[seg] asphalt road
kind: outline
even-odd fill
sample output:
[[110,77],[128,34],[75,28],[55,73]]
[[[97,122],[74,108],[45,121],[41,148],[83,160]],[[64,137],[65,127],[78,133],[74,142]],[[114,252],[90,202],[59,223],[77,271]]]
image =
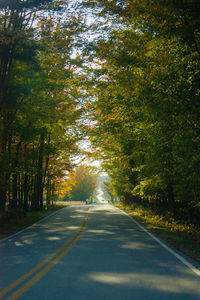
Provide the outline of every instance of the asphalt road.
[[109,205],[100,205],[84,206],[65,208],[57,212],[14,236],[0,241],[0,299],[45,300],[63,299],[76,300],[113,300],[117,299],[126,300],[158,300],[172,299],[177,300],[193,300],[200,299],[200,273],[184,260],[162,245],[121,211]]

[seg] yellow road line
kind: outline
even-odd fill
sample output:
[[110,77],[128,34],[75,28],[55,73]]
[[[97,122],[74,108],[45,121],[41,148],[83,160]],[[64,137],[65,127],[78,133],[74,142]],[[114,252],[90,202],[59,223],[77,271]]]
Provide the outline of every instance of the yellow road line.
[[4,297],[4,296],[18,285],[33,274],[39,269],[42,267],[52,259],[64,249],[73,239],[78,233],[83,225],[87,216],[86,215],[76,231],[74,233],[64,245],[59,248],[59,249],[54,252],[49,256],[42,262],[36,266],[28,272],[22,276],[17,280],[5,288],[1,291],[0,292],[0,298]]
[[38,281],[56,264],[66,255],[67,255],[69,251],[73,248],[80,238],[87,226],[89,219],[87,219],[85,224],[82,228],[80,232],[71,244],[57,257],[52,261],[43,269],[39,272],[25,284],[10,296],[7,298],[5,299],[10,300],[15,300],[19,297],[25,292],[33,285]]

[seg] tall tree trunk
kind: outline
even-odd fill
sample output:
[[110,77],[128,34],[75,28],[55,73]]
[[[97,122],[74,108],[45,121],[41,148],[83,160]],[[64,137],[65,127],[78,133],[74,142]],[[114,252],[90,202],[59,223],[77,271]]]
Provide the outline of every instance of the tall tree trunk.
[[23,186],[22,181],[22,177],[18,172],[18,206],[21,208],[23,208]]
[[54,204],[55,190],[55,185],[56,184],[52,183],[51,188],[51,192],[52,206]]
[[41,133],[40,138],[39,150],[38,161],[37,177],[35,191],[34,208],[37,210],[42,210],[43,206],[43,165],[44,147],[44,133]]
[[49,206],[50,205],[51,195],[51,182],[49,174],[47,175],[47,179],[46,194],[46,205]]
[[6,193],[5,189],[1,188],[0,189],[0,212],[4,212],[5,211],[6,197]]
[[25,170],[24,180],[23,189],[23,197],[24,195],[23,200],[23,207],[24,211],[27,211],[28,209],[28,179],[27,170]]
[[[45,183],[48,167],[49,163],[49,155],[50,157],[49,152],[48,150],[47,152],[45,164],[44,170],[43,181],[43,185],[44,187]],[[50,142],[50,135],[49,133],[47,143],[47,148],[49,146]]]
[[18,205],[19,197],[19,186],[20,182],[18,170],[18,166],[19,162],[18,160],[19,152],[21,145],[22,141],[20,140],[18,144],[17,144],[15,156],[15,160],[13,160],[13,162],[12,166],[14,170],[13,178],[12,183],[13,186],[12,199],[11,207],[14,209],[16,209]]
[[17,199],[18,201],[17,197],[18,193],[17,188],[18,187],[17,180],[17,174],[16,172],[13,176],[13,180],[12,181],[13,185],[12,190],[13,190],[12,193],[12,200],[11,207],[12,209],[16,209],[17,207]]
[[26,211],[28,210],[28,196],[29,192],[28,189],[28,162],[27,153],[28,155],[27,150],[27,144],[25,144],[24,149],[24,170],[23,187],[23,210]]
[[0,144],[1,142],[0,149],[0,163],[1,167],[0,180],[0,212],[4,212],[5,210],[6,199],[7,193],[7,178],[6,174],[7,156],[7,136],[6,119],[6,115],[5,111],[1,109],[0,120]]

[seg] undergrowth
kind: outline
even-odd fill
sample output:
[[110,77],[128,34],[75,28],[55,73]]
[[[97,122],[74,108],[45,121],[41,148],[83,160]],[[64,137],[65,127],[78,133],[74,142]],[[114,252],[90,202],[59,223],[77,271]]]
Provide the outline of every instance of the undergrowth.
[[165,240],[170,244],[175,247],[182,252],[186,254],[200,263],[200,228],[194,225],[190,224],[183,224],[185,222],[177,221],[170,216],[166,215],[167,216],[160,215],[156,213],[150,208],[145,208],[135,203],[130,205],[125,204],[121,203],[114,204],[114,205],[124,210],[133,216],[141,221],[156,234]]
[[63,208],[63,205],[52,205],[48,207],[44,205],[43,210],[39,211],[34,211],[30,210],[25,213],[16,212],[13,215],[11,211],[9,216],[2,221],[1,223],[0,230],[0,238],[3,238],[8,235],[12,234],[29,226],[43,218],[52,212],[57,210]]

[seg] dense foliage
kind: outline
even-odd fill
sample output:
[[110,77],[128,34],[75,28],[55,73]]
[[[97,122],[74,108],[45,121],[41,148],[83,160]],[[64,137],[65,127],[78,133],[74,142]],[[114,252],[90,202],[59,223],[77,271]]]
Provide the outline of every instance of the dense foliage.
[[199,2],[195,0],[189,1],[178,1],[116,0],[111,1],[103,0],[92,1],[92,9],[105,18],[108,24],[105,38],[101,38],[96,45],[96,52],[101,63],[99,70],[94,72],[95,82],[94,91],[98,100],[93,107],[92,113],[98,121],[92,132],[92,138],[97,153],[104,161],[104,167],[112,179],[113,192],[126,202],[139,201],[151,204],[156,210],[169,211],[175,216],[188,220],[199,222],[200,203],[200,140],[199,136],[200,94],[199,52],[200,40]]
[[74,173],[70,174],[70,178],[75,179],[73,185],[72,183],[71,188],[68,192],[67,195],[68,195],[68,199],[74,201],[83,201],[92,202],[93,200],[93,194],[96,187],[96,175],[91,172],[90,171],[86,166],[81,165],[76,168],[76,169]]
[[[0,3],[0,163],[1,167],[0,180],[0,213],[5,210],[6,204],[12,209],[21,208],[25,210],[30,206],[37,210],[42,208],[44,195],[48,204],[56,191],[61,194],[66,190],[71,191],[70,198],[80,198],[75,192],[75,188],[67,188],[66,183],[63,179],[72,168],[70,157],[78,151],[77,142],[83,133],[90,136],[96,152],[96,156],[102,160],[104,168],[112,179],[108,186],[110,196],[119,197],[125,202],[139,201],[165,213],[167,211],[177,217],[199,223],[200,201],[200,73],[200,20],[198,14],[200,5],[198,0],[168,0],[164,1],[132,0],[59,1],[43,0],[7,0]],[[80,4],[79,10],[73,12],[73,4]],[[84,21],[81,16],[86,13],[91,17]],[[95,32],[89,37],[89,28],[93,28]],[[89,113],[93,121],[87,120]]]
[[[73,167],[69,157],[77,151],[76,141],[80,138],[81,133],[79,120],[83,112],[79,102],[80,94],[80,83],[78,71],[81,67],[81,58],[72,57],[72,52],[80,46],[80,34],[85,31],[85,26],[80,17],[68,12],[67,4],[65,4],[64,11],[65,15],[63,21],[62,7],[58,6],[59,1],[54,1],[38,0],[24,1],[20,0],[10,1],[1,1],[0,12],[0,163],[1,167],[0,182],[0,212],[4,211],[7,206],[11,209],[18,209],[26,210],[29,206],[37,210],[42,208],[44,194],[49,204],[55,189],[55,182]],[[55,10],[57,11],[56,15],[51,19]]]

